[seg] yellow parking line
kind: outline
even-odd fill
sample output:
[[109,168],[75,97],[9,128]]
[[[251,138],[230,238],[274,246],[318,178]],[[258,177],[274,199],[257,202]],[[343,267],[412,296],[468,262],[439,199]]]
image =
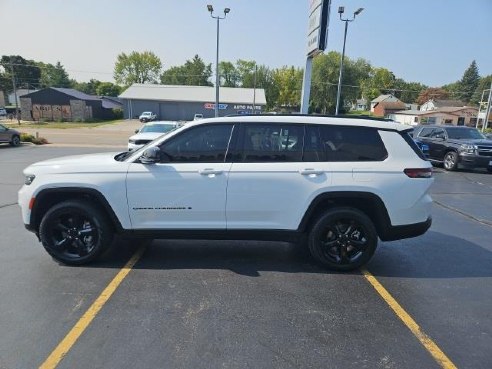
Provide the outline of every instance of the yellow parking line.
[[141,257],[145,250],[145,246],[141,246],[135,253],[126,264],[118,273],[103,291],[70,331],[41,365],[39,369],[51,369],[55,368],[65,356],[78,339],[86,329],[115,291]]
[[419,326],[412,318],[380,283],[366,268],[360,269],[367,280],[401,320],[432,356],[441,367],[445,369],[456,369],[455,365],[425,332],[423,332]]

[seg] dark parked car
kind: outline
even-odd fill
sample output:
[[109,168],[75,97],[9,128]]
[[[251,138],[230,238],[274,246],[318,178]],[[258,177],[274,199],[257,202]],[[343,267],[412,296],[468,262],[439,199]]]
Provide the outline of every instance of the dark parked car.
[[0,143],[10,143],[10,145],[15,146],[19,146],[21,141],[20,140],[20,134],[17,130],[11,129],[0,124]]
[[420,126],[415,128],[414,134],[414,138],[429,146],[429,160],[436,163],[443,163],[445,170],[453,170],[457,169],[459,165],[470,168],[485,168],[492,173],[492,140],[488,139],[480,132],[476,128],[438,125]]

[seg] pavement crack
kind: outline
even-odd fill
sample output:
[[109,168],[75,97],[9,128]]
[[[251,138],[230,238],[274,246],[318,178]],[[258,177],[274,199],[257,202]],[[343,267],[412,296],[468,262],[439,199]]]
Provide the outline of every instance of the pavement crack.
[[455,208],[444,204],[438,201],[434,200],[434,203],[446,209],[457,213],[463,216],[479,223],[487,226],[492,227],[492,222],[482,219],[476,217],[472,215]]
[[16,203],[12,203],[8,204],[0,205],[0,209],[3,208],[9,207],[12,206],[17,205],[17,201]]

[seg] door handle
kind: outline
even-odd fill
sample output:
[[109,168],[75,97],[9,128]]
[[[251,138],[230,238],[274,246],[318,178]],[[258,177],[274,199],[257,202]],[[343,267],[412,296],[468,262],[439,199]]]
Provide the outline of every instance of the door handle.
[[208,175],[213,174],[217,175],[218,174],[222,174],[223,172],[223,170],[217,170],[210,168],[206,168],[198,171],[200,175]]
[[302,175],[319,175],[324,174],[324,171],[322,170],[318,170],[311,168],[307,168],[305,169],[299,170],[299,173]]

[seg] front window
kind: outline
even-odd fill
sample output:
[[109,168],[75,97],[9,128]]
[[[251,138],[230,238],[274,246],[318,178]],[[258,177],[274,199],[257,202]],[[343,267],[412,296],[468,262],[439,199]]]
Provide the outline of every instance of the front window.
[[191,162],[195,163],[200,162],[224,162],[232,132],[233,124],[222,124],[220,125],[206,125],[190,128],[164,142],[160,146],[162,162]]
[[474,128],[447,128],[446,130],[450,139],[485,139],[485,136],[476,129]]
[[143,126],[139,133],[164,133],[169,132],[175,129],[176,129],[176,125],[172,124],[154,124],[150,125],[147,125]]

